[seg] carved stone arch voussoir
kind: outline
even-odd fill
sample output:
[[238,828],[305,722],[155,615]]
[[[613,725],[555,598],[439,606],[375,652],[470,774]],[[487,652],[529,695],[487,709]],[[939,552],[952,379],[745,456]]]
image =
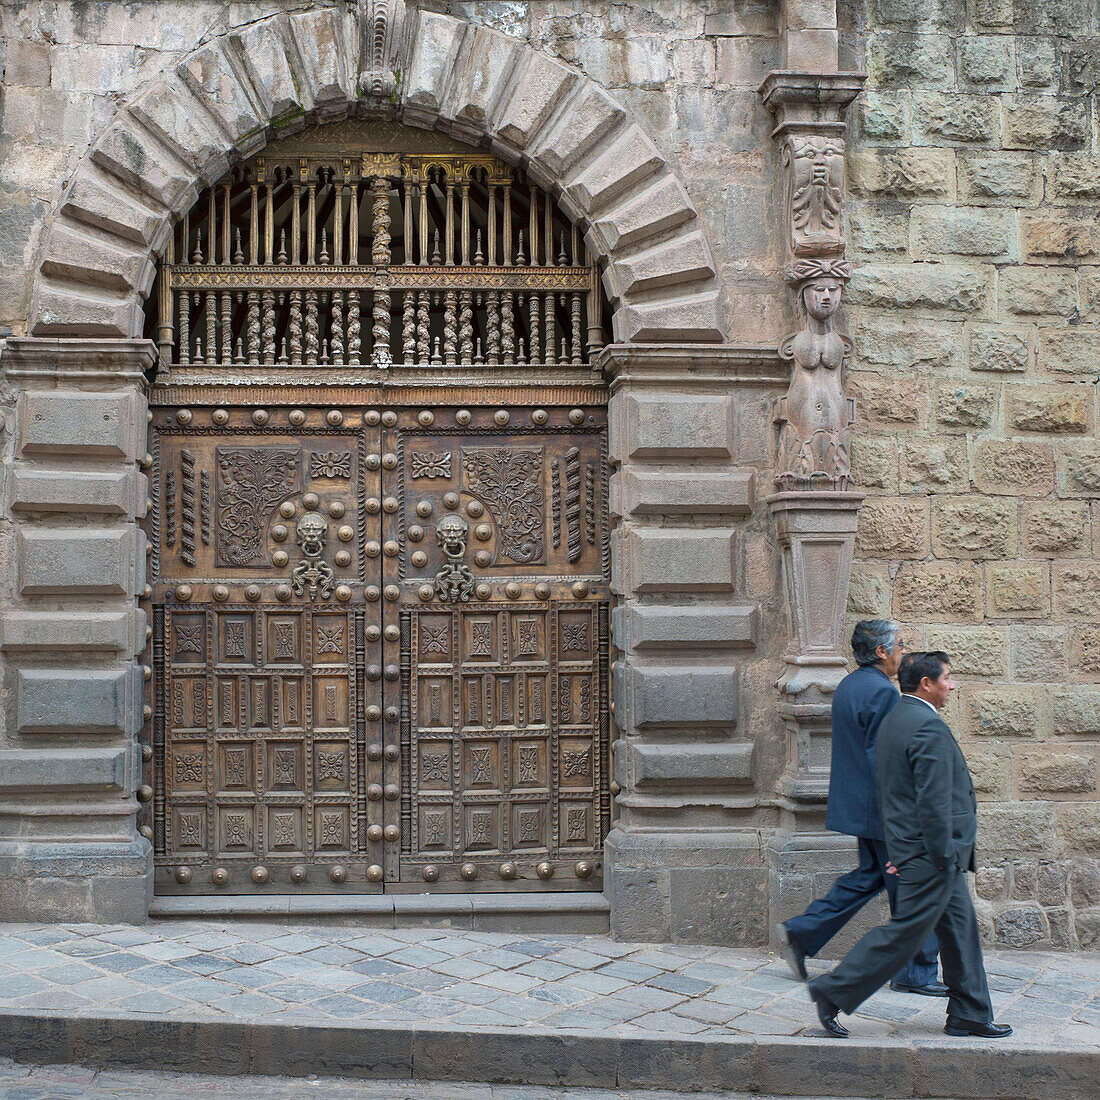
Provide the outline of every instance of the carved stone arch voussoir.
[[29,332],[37,336],[131,337],[141,335],[142,305],[173,223],[232,163],[257,151],[271,138],[308,124],[363,112],[424,128],[438,128],[472,144],[488,144],[501,158],[525,168],[583,228],[588,249],[603,265],[605,287],[614,309],[614,338],[621,342],[716,342],[725,339],[724,311],[711,251],[690,199],[665,158],[622,106],[584,74],[504,34],[435,12],[408,10],[400,0],[375,0],[364,35],[357,14],[335,6],[279,15],[228,30],[180,57],[174,69],[134,90],[79,164],[42,246],[32,297]]

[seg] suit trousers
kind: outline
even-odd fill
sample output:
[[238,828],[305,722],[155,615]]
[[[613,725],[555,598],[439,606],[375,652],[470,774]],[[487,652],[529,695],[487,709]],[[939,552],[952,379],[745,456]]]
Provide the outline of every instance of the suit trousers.
[[881,986],[934,930],[939,941],[943,980],[950,990],[947,1013],[978,1023],[992,1022],[993,1016],[982,955],[979,930],[964,871],[955,866],[939,872],[925,856],[908,860],[899,870],[896,908],[889,923],[871,930],[853,948],[835,969],[809,983],[813,992],[849,1014]]
[[[885,889],[892,914],[896,906],[897,875],[886,874],[887,853],[884,840],[859,837],[859,866],[836,880],[826,896],[811,903],[802,915],[784,921],[785,927],[808,955],[815,956],[859,910]],[[939,946],[933,933],[891,978],[894,982],[910,986],[923,986],[937,980],[937,959]]]

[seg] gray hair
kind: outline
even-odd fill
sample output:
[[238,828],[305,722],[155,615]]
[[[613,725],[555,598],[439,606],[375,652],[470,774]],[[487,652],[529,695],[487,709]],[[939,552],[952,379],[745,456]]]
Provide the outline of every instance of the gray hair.
[[892,653],[898,641],[899,631],[897,624],[889,620],[865,620],[857,623],[854,629],[851,641],[854,658],[860,667],[878,664],[880,659],[876,652],[878,647],[884,647],[888,653]]

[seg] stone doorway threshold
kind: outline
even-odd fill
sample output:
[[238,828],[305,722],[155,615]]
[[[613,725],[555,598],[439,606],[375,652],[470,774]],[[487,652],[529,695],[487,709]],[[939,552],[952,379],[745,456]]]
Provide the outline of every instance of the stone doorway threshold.
[[258,919],[347,921],[376,928],[442,927],[476,931],[548,932],[605,935],[609,932],[610,903],[604,894],[592,892],[558,892],[554,893],[339,895],[253,895],[155,896],[148,915],[156,919]]

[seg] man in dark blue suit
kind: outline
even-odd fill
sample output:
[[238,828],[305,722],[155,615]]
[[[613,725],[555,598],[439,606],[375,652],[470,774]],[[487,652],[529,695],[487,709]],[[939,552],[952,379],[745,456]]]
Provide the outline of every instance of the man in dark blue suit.
[[[859,866],[836,880],[826,897],[813,901],[804,913],[777,925],[777,934],[788,964],[799,979],[806,981],[805,957],[814,956],[870,900],[885,888],[892,913],[895,905],[897,877],[888,859],[878,805],[875,744],[879,725],[901,698],[893,682],[905,650],[896,624],[885,619],[857,622],[852,638],[853,654],[859,667],[838,684],[832,703],[832,754],[826,825],[831,830],[858,838]],[[933,933],[910,961],[891,979],[891,989],[929,996],[948,996],[948,988],[937,979],[938,943]]]

